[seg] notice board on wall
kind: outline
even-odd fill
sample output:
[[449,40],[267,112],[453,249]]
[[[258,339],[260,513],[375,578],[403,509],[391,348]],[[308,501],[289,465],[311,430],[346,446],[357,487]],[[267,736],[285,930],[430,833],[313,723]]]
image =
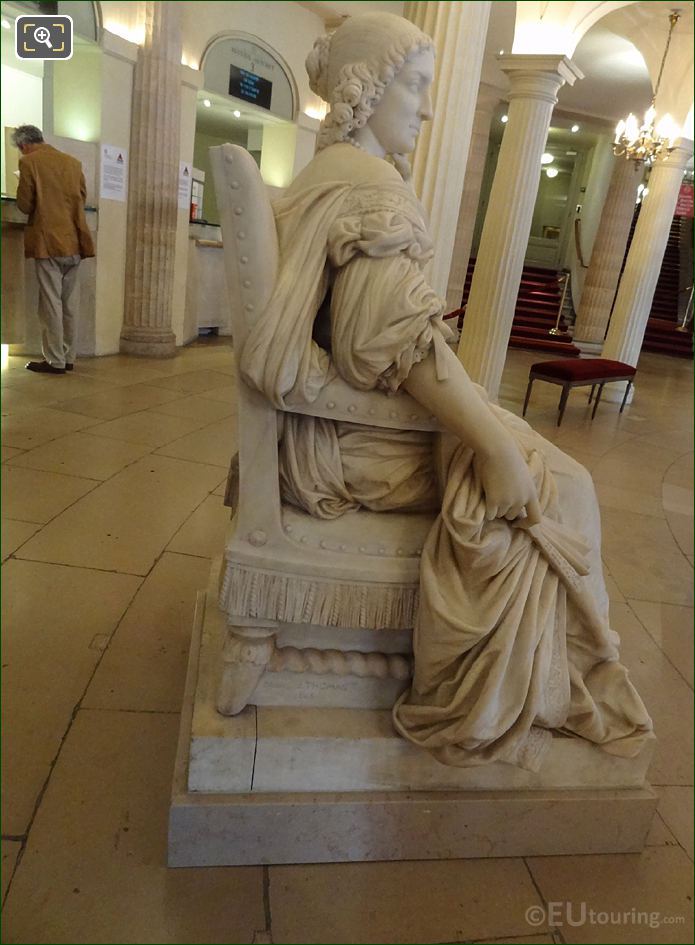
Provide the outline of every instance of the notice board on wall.
[[237,98],[251,103],[266,109],[270,109],[273,82],[249,71],[234,65],[230,63],[229,94]]

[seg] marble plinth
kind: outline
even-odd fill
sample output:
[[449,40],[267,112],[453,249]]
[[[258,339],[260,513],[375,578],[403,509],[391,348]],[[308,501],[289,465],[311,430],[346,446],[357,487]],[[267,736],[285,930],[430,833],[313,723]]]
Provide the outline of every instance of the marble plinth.
[[219,627],[216,602],[211,592],[200,592],[198,599],[171,802],[169,829],[169,865],[197,866],[592,853],[641,851],[657,802],[645,780],[650,751],[633,760],[618,759],[575,739],[556,738],[540,772],[534,774],[503,764],[461,770],[444,766],[393,734],[388,710],[252,706],[233,719],[218,715],[213,702],[216,680],[214,658],[220,644],[211,628]]

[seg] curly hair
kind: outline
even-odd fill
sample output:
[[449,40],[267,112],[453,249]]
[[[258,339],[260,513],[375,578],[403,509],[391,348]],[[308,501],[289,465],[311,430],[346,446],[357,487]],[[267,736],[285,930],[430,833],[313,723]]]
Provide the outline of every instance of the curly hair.
[[[362,60],[346,63],[339,69],[331,88],[330,74],[331,56],[331,41],[336,32],[318,38],[306,61],[310,87],[313,91],[329,104],[329,111],[322,123],[318,140],[318,150],[349,139],[353,131],[364,126],[372,115],[385,90],[410,55],[433,47],[432,40],[409,22],[406,35],[392,40],[390,47],[379,50],[379,62]],[[410,177],[410,164],[405,154],[392,154],[392,158],[397,169],[406,180]],[[408,22],[389,14],[381,14],[404,22]]]

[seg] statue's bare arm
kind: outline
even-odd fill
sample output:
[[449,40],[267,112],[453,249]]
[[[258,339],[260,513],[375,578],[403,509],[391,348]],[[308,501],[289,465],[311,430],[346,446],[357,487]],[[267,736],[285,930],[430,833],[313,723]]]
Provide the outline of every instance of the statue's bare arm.
[[487,518],[515,519],[524,509],[532,524],[540,520],[540,511],[536,489],[522,454],[513,438],[479,395],[455,353],[447,347],[444,355],[447,359],[448,379],[440,380],[436,377],[434,356],[430,355],[412,368],[404,386],[407,392],[434,414],[445,429],[452,433],[473,450],[477,469],[485,494]]

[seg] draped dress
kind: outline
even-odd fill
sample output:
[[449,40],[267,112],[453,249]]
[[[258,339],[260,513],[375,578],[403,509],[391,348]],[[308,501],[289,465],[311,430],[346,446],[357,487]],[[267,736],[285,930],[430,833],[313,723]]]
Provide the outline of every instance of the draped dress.
[[[634,757],[652,735],[652,721],[618,657],[619,639],[608,623],[608,603],[600,556],[600,517],[589,472],[510,412],[487,404],[519,446],[537,488],[543,519],[535,529],[485,516],[484,494],[470,447],[449,437],[444,448],[435,448],[436,433],[397,431],[285,412],[279,455],[282,499],[318,518],[332,519],[358,509],[437,512],[421,556],[419,606],[413,634],[414,675],[410,686],[393,707],[395,729],[444,763],[461,766],[503,761],[537,771],[554,731],[586,739],[619,756]],[[425,268],[433,253],[424,213],[413,191],[389,163],[341,143],[321,151],[274,206],[280,253],[278,280],[266,310],[255,324],[239,356],[242,378],[283,410],[313,401],[336,373],[357,390],[381,389],[396,397],[413,364],[432,356],[439,379],[447,379],[443,349],[453,334],[442,318],[444,303],[427,283]]]

